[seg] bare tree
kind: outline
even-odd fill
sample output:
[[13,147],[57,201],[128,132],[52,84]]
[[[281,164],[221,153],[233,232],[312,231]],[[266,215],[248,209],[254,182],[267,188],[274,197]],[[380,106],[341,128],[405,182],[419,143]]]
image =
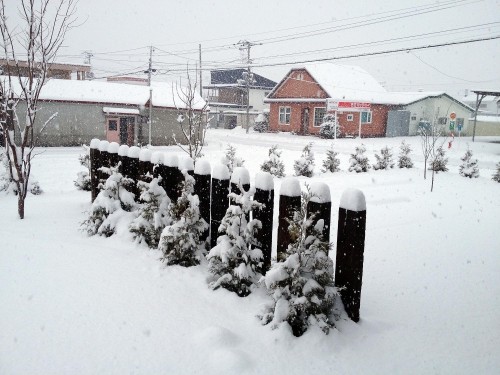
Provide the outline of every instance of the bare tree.
[[204,145],[205,137],[208,121],[208,105],[197,93],[197,82],[193,82],[188,72],[187,74],[187,85],[184,86],[176,85],[176,95],[173,95],[175,100],[176,96],[180,101],[180,106],[176,106],[179,113],[177,119],[182,135],[182,140],[177,140],[174,133],[174,140],[177,146],[189,155],[195,162],[197,158],[202,157],[202,150]]
[[[427,168],[427,164],[430,158],[435,158],[437,149],[444,144],[444,139],[441,138],[444,134],[444,130],[443,126],[438,126],[438,114],[437,112],[432,122],[426,122],[419,125],[418,131],[420,135],[422,152],[424,157],[424,179],[426,179]],[[432,169],[431,193],[433,191],[434,181],[435,172],[433,167]]]
[[[24,218],[25,202],[37,138],[54,115],[40,127],[35,135],[35,122],[41,90],[48,80],[48,72],[67,33],[73,27],[75,20],[76,0],[21,0],[19,7],[20,21],[12,28],[6,15],[6,0],[0,0],[0,17],[1,49],[5,60],[3,72],[5,76],[0,81],[0,123],[4,138],[6,152],[9,163],[10,177],[16,186],[18,198],[18,212],[20,219]],[[26,108],[22,116],[18,116],[17,105],[21,101]],[[21,62],[20,57],[27,59]],[[15,135],[17,129],[19,136]]]

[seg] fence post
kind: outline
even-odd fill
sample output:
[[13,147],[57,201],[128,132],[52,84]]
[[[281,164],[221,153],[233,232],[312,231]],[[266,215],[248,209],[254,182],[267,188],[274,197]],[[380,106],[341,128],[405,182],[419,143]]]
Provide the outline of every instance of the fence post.
[[128,155],[129,146],[125,145],[120,145],[118,151],[118,157],[120,164],[118,168],[119,173],[120,173],[125,177],[127,177],[128,169],[128,159],[127,155]]
[[329,243],[330,241],[331,213],[331,197],[329,188],[327,184],[320,182],[316,182],[311,185],[310,190],[312,196],[307,205],[307,215],[308,219],[311,215],[315,215],[312,221],[311,229],[308,229],[307,235],[311,234],[312,228],[317,224],[319,220],[323,220],[322,233],[323,240]]
[[160,176],[161,166],[163,163],[163,153],[157,151],[152,153],[151,157],[151,161],[153,173],[153,178],[157,178]]
[[352,320],[358,323],[359,319],[363,266],[366,223],[366,203],[364,195],[360,190],[350,188],[344,191],[341,198],[339,209],[336,262],[335,279],[335,286],[339,288],[344,288],[339,292],[347,314]]
[[[99,167],[102,168],[102,167],[109,168],[109,156],[108,152],[109,142],[102,139],[99,143]],[[97,176],[98,174],[99,183],[103,183],[103,185],[109,176],[108,174],[100,170],[98,170]],[[103,189],[98,188],[99,192]]]
[[168,196],[172,202],[176,202],[179,196],[178,192],[179,192],[178,184],[182,181],[183,177],[181,173],[178,168],[179,163],[178,156],[170,153],[165,153],[163,156],[163,162],[164,168],[162,168],[162,172],[164,173],[162,183],[165,190]]
[[150,150],[146,148],[142,148],[140,151],[139,156],[139,178],[141,181],[149,183],[151,181],[153,173],[153,167],[151,163],[151,158],[152,154],[151,150]]
[[212,178],[211,222],[210,223],[210,248],[216,247],[218,234],[218,229],[229,205],[228,194],[229,192],[230,176],[227,166],[218,163],[213,169]]
[[[211,168],[210,163],[206,160],[201,159],[197,161],[194,170],[194,174],[193,176],[195,180],[194,193],[198,195],[199,201],[199,208],[201,217],[205,220],[208,225],[210,222],[210,203],[211,199],[210,195],[211,191]],[[201,239],[206,242],[210,232],[208,227],[202,235]]]
[[179,158],[179,163],[178,168],[181,172],[185,169],[190,176],[193,176],[194,174],[194,168],[195,168],[193,159],[187,156]]
[[255,177],[255,191],[253,199],[256,201],[265,205],[263,208],[254,210],[253,213],[253,218],[261,221],[263,227],[257,232],[256,237],[260,244],[264,259],[264,272],[268,271],[271,266],[272,240],[273,222],[274,194],[274,181],[272,175],[267,172],[258,172]]
[[293,177],[283,178],[280,190],[279,207],[278,232],[277,237],[277,261],[283,261],[287,258],[286,251],[291,241],[288,229],[290,223],[287,221],[293,219],[294,213],[301,209],[301,190],[299,180]]
[[90,141],[90,167],[91,189],[91,200],[93,203],[96,197],[97,197],[98,191],[99,178],[98,169],[100,166],[100,155],[99,146],[100,140],[95,138]]
[[127,177],[133,180],[133,185],[132,183],[131,191],[134,195],[136,201],[139,201],[140,194],[140,190],[137,184],[139,179],[139,158],[140,148],[136,146],[133,146],[129,148],[127,156],[127,164],[128,170]]
[[118,163],[119,159],[118,152],[120,146],[119,144],[115,142],[111,142],[108,146],[108,162],[110,167],[116,167]]

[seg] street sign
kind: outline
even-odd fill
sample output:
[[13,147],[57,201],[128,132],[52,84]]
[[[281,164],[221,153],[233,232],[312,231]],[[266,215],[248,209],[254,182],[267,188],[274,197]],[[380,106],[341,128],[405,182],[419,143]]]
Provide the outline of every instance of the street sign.
[[453,120],[452,119],[449,123],[449,130],[452,131],[454,130],[455,125],[455,121]]
[[451,112],[449,116],[451,120],[455,120],[456,118],[456,114],[455,112]]
[[326,99],[326,107],[327,111],[335,111],[358,112],[362,112],[370,110],[372,104],[368,102],[362,102],[350,101],[331,99]]
[[457,127],[458,131],[461,132],[463,127],[463,125],[462,124],[458,124]]

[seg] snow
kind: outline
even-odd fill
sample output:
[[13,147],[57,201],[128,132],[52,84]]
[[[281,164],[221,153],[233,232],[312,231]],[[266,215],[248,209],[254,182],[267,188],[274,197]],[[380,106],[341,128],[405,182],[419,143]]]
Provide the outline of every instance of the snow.
[[[81,168],[78,159],[82,148],[43,148],[33,161],[33,171],[45,193],[39,196],[27,195],[25,220],[17,219],[17,197],[0,193],[0,235],[0,374],[183,374],[307,374],[311,372],[353,374],[496,374],[500,366],[498,324],[500,277],[498,210],[500,205],[499,184],[490,180],[500,156],[500,138],[457,138],[447,153],[450,171],[436,175],[434,192],[430,194],[430,178],[424,180],[419,137],[406,137],[416,168],[347,173],[350,155],[361,142],[357,139],[337,139],[334,147],[339,153],[341,171],[333,174],[316,173],[313,178],[299,177],[300,185],[319,181],[329,185],[333,207],[338,207],[343,192],[349,187],[356,187],[366,196],[367,224],[360,323],[342,319],[327,337],[316,327],[297,339],[284,327],[272,330],[269,325],[263,327],[255,316],[271,300],[261,287],[245,299],[221,289],[214,292],[207,288],[207,264],[187,268],[165,266],[159,259],[162,253],[134,243],[122,221],[116,224],[122,231],[110,238],[88,237],[79,231],[79,226],[90,206],[90,193],[77,190],[72,184]],[[279,143],[287,175],[293,174],[293,164],[306,144],[314,139],[315,160],[322,161],[332,142],[312,137],[287,134],[246,134],[243,128],[231,130],[209,129],[204,150],[206,160],[215,166],[228,142],[236,147],[240,156],[253,155],[244,162],[251,176],[256,176],[272,145]],[[472,179],[461,177],[457,171],[468,145],[479,162],[480,177]],[[384,146],[397,149],[403,138],[362,139],[370,158]],[[331,240],[336,243],[337,210],[332,209]],[[154,150],[182,155],[182,151],[173,145]],[[287,306],[277,309],[276,321],[283,317]],[[278,192],[285,179],[276,178],[273,183]],[[335,260],[335,245],[329,256]]]
[[129,108],[119,108],[107,107],[103,107],[103,112],[109,114],[126,114],[139,115],[140,113],[141,112],[137,109]]
[[236,167],[234,169],[230,179],[230,182],[235,184],[237,185],[242,184],[240,185],[250,184],[250,176],[248,171],[249,170],[244,167]]
[[106,151],[108,150],[109,142],[105,140],[101,140],[98,147],[100,152]]
[[274,190],[274,181],[272,175],[268,172],[257,172],[255,176],[255,188],[266,191],[269,191]]
[[329,186],[326,183],[322,182],[315,182],[310,185],[310,187],[312,195],[311,200],[312,202],[321,203],[331,202],[331,198]]
[[182,172],[182,170],[193,171],[194,169],[194,163],[193,159],[187,156],[184,156],[178,159],[178,167]]
[[128,145],[120,145],[119,149],[118,150],[118,155],[121,156],[126,156],[128,155],[129,147]]
[[163,158],[163,165],[170,167],[178,167],[179,163],[179,158],[177,155],[170,153],[166,152],[168,153],[164,153]]
[[155,164],[159,164],[163,163],[163,152],[155,151],[156,152],[152,152],[151,159],[151,163]]
[[152,153],[152,151],[146,148],[142,148],[139,153],[139,160],[142,161],[151,161]]
[[90,148],[94,149],[98,149],[100,141],[99,139],[95,138],[91,140],[90,144]]
[[282,182],[280,191],[280,195],[285,196],[293,197],[300,196],[301,194],[301,189],[300,184],[298,179],[294,177],[285,177]]
[[228,180],[230,179],[230,175],[229,170],[227,166],[220,163],[216,163],[213,169],[212,178],[220,180]]
[[128,149],[127,157],[128,156],[130,158],[139,158],[140,153],[141,149],[140,148],[136,146],[133,146]]
[[338,207],[348,210],[358,212],[366,210],[366,202],[365,197],[362,191],[358,189],[352,188],[347,188],[343,193],[340,200],[340,206]]
[[116,142],[110,142],[108,146],[108,153],[112,153],[114,154],[118,153],[120,145]]
[[211,173],[211,166],[209,161],[204,159],[201,159],[197,160],[194,170],[194,173],[198,175],[210,175]]

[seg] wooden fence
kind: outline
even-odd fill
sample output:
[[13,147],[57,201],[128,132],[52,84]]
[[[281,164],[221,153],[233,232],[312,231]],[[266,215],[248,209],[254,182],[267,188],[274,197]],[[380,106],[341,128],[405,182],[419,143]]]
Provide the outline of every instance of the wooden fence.
[[[221,164],[212,169],[207,161],[203,160],[198,162],[195,169],[191,159],[178,157],[172,154],[141,149],[93,139],[90,148],[91,197],[93,203],[99,192],[99,182],[108,176],[101,171],[101,167],[118,166],[119,172],[137,182],[141,181],[150,182],[152,177],[162,176],[161,184],[172,201],[176,201],[181,194],[182,170],[186,170],[195,180],[195,193],[199,198],[200,214],[209,225],[209,229],[203,235],[203,240],[210,239],[210,247],[216,246],[218,228],[230,203],[228,195],[231,190],[238,191],[241,185],[246,192],[250,187],[248,172],[237,174],[244,177],[244,181],[231,181],[231,176],[227,167]],[[335,285],[341,289],[341,297],[347,314],[354,321],[359,321],[359,315],[363,266],[366,220],[366,207],[364,195],[360,190],[347,189],[342,196],[338,217],[338,230],[336,250]],[[262,228],[256,236],[263,252],[266,271],[271,267],[272,239],[274,220],[274,200],[275,196],[273,177],[268,173],[260,172],[256,175],[254,199],[266,205],[251,214],[262,222]],[[287,178],[282,181],[279,202],[277,241],[277,261],[283,261],[286,256],[286,250],[291,241],[288,228],[294,212],[301,209],[301,190],[299,181],[295,178]],[[311,191],[315,197],[307,204],[307,216],[314,214],[313,225],[323,219],[323,235],[326,240],[330,242],[331,210],[331,202],[329,188],[325,183],[311,183]],[[135,183],[133,192],[137,201],[141,192]]]

